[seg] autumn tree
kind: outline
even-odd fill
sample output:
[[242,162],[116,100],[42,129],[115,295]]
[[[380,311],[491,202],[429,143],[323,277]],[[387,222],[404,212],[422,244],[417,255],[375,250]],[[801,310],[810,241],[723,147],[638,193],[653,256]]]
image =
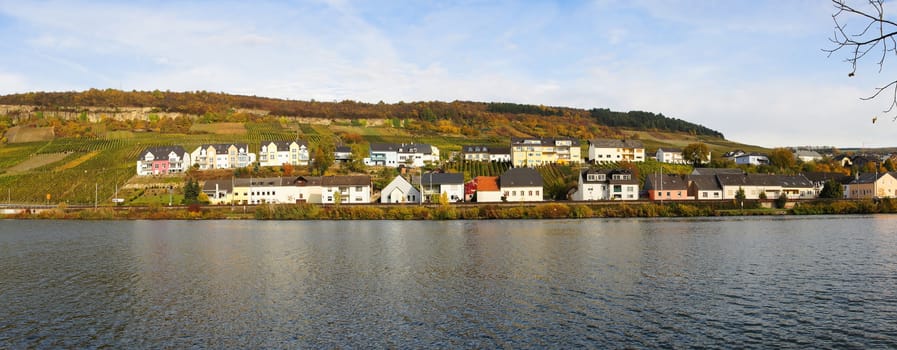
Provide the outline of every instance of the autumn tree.
[[684,147],[682,151],[683,159],[689,162],[695,167],[697,167],[704,163],[708,162],[710,154],[709,149],[707,145],[703,143],[693,143]]
[[[845,53],[845,60],[851,67],[847,77],[852,77],[858,74],[858,65],[865,60],[873,60],[881,73],[887,58],[897,54],[897,22],[887,17],[887,12],[884,8],[885,0],[868,0],[860,1],[838,0],[831,0],[834,8],[832,16],[834,27],[833,35],[829,39],[832,44],[830,48],[822,50],[828,53],[829,57],[837,53]],[[897,106],[897,78],[875,88],[872,94],[860,99],[871,100],[876,98],[886,91],[894,91],[889,98],[888,107],[882,112],[889,113]],[[872,122],[876,121],[878,117],[873,117]]]
[[796,164],[796,160],[794,154],[789,149],[785,148],[777,148],[770,151],[769,157],[770,165],[776,167],[780,170],[784,170],[793,168]]
[[312,169],[316,171],[318,174],[323,176],[328,168],[333,164],[334,160],[334,151],[332,143],[326,142],[321,142],[315,149],[312,162]]

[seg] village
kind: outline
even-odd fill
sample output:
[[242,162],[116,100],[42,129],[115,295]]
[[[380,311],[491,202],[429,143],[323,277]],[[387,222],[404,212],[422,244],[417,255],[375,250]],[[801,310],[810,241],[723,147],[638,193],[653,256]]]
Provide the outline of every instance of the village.
[[[577,169],[577,184],[565,196],[567,200],[577,202],[614,201],[679,201],[762,200],[768,199],[801,200],[832,196],[825,191],[826,186],[837,186],[837,199],[869,199],[897,197],[897,173],[888,171],[856,172],[852,176],[841,172],[810,172],[794,174],[750,173],[743,171],[744,166],[762,166],[770,163],[768,155],[735,150],[721,155],[742,168],[710,168],[697,164],[688,174],[662,173],[645,174],[642,181],[630,168],[593,167],[598,164],[622,164],[654,161],[669,164],[691,164],[680,148],[659,147],[654,153],[648,153],[640,140],[622,139],[590,139],[585,149],[578,140],[570,138],[511,138],[508,146],[462,145],[461,151],[442,157],[438,148],[430,144],[410,143],[371,143],[363,163],[366,168],[397,168],[399,174],[378,189],[370,174],[281,176],[277,177],[236,177],[205,180],[200,187],[206,203],[213,205],[241,205],[307,203],[316,204],[384,204],[541,202],[547,199],[543,178],[535,167],[551,164],[571,166]],[[236,169],[251,167],[309,166],[313,161],[308,141],[265,141],[258,145],[258,153],[251,152],[248,143],[202,145],[189,152],[180,146],[151,147],[142,152],[136,163],[136,175],[143,177],[185,173],[189,170]],[[498,176],[476,176],[465,180],[464,174],[442,170],[439,166],[446,159],[500,163],[511,165]],[[855,156],[841,155],[833,159],[844,167],[869,168],[868,163],[877,171],[888,158],[868,155]],[[798,149],[792,156],[802,162],[814,162],[824,158],[818,152]],[[337,145],[332,154],[336,163],[352,160],[352,148]],[[699,161],[709,163],[710,151]]]

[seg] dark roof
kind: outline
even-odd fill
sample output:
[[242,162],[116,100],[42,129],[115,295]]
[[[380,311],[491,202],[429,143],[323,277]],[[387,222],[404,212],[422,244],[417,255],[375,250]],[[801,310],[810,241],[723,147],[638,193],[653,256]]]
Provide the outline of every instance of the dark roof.
[[657,174],[650,174],[646,176],[645,187],[646,189],[681,190],[686,190],[688,186],[688,182],[682,175],[674,174],[665,174],[661,175]]
[[694,175],[706,175],[727,174],[741,174],[745,173],[740,169],[734,168],[695,168],[691,174]]
[[[633,175],[629,169],[608,169],[604,168],[602,169],[588,169],[581,171],[581,177],[585,183],[598,183],[621,184],[639,184],[638,178]],[[605,180],[601,181],[595,180],[591,181],[587,179],[589,174],[605,174]],[[630,176],[629,180],[613,179],[613,175],[617,174],[625,174]]]
[[722,189],[718,181],[716,175],[689,175],[688,179],[691,183],[695,185],[698,190],[705,191],[720,190]]
[[215,149],[218,154],[224,153],[228,153],[228,148],[233,145],[237,148],[242,148],[248,153],[249,151],[248,144],[242,143],[238,143],[234,144],[204,144],[199,147],[202,149],[207,149],[211,147]]
[[848,175],[842,173],[832,172],[809,172],[803,174],[807,179],[813,182],[822,182],[830,180],[834,180],[840,183],[844,184],[848,183],[853,179]]
[[867,184],[875,182],[883,176],[887,174],[891,174],[892,177],[897,177],[897,173],[889,173],[885,172],[886,173],[863,173],[859,174],[852,179],[848,184]]
[[167,159],[168,156],[172,151],[182,157],[186,152],[182,146],[156,146],[154,147],[150,147],[140,154],[140,158],[138,159],[143,159],[149,153],[153,154],[154,158],[159,159],[163,158]]
[[429,172],[431,173],[426,173],[420,176],[414,176],[413,181],[414,184],[421,184],[425,186],[434,185],[463,184],[464,182],[464,177],[462,173],[439,173]]
[[573,138],[559,137],[557,138],[511,138],[511,145],[525,145],[529,144],[536,145],[547,145],[554,146],[557,141],[570,141],[572,146],[579,146],[580,144],[578,140]]
[[644,148],[643,144],[640,140],[622,139],[621,140],[615,139],[589,139],[589,144],[595,147],[608,148]]
[[233,183],[231,179],[224,180],[218,179],[220,180],[207,180],[204,184],[202,188],[202,192],[214,192],[216,189],[216,184],[219,191],[223,190],[229,193],[233,192]]
[[682,149],[678,148],[662,147],[661,147],[657,150],[667,153],[667,152],[672,153],[682,153]]
[[349,146],[338,146],[335,148],[335,152],[342,153],[351,153],[352,151],[351,147]]
[[543,186],[543,180],[541,175],[535,169],[523,167],[521,168],[512,168],[504,172],[499,178],[499,183],[501,188],[510,187],[524,187]]
[[721,186],[771,186],[794,187],[813,187],[812,182],[802,175],[786,175],[764,174],[716,174],[717,178]]
[[510,154],[510,147],[501,147],[478,145],[468,145],[466,146],[462,146],[462,153],[476,153],[499,154]]
[[344,176],[325,176],[321,178],[321,186],[367,186],[371,185],[371,177],[368,175],[346,175]]

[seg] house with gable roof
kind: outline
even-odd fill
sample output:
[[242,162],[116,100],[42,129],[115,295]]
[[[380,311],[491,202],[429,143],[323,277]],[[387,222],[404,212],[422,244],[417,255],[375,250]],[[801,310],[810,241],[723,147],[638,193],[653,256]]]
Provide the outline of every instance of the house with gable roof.
[[644,186],[650,200],[683,200],[694,199],[688,195],[688,180],[686,176],[675,174],[649,174],[646,178]]
[[454,202],[463,201],[464,197],[464,175],[460,173],[427,172],[412,178],[412,183],[420,188],[425,201],[433,201],[431,198],[445,193],[450,202]]
[[543,201],[543,179],[541,175],[538,171],[532,168],[524,167],[520,168],[510,168],[499,176],[498,184],[504,201],[511,202],[526,202]]
[[845,198],[854,199],[894,198],[897,197],[897,173],[893,172],[885,172],[881,173],[864,173],[856,174],[854,178],[844,186],[844,190]]
[[140,154],[136,164],[136,172],[138,176],[171,174],[176,173],[184,173],[191,164],[190,155],[180,146],[159,146],[155,147],[150,147]]
[[380,203],[386,204],[389,203],[420,203],[422,199],[420,191],[402,176],[397,176],[393,180],[382,189],[380,193]]
[[572,200],[577,201],[618,200],[637,200],[639,197],[639,180],[627,169],[585,169],[579,173],[579,179],[576,191],[572,196]]
[[502,202],[502,193],[498,183],[500,177],[494,176],[478,176],[471,181],[471,195],[473,195],[471,199],[479,203],[496,202]]
[[200,170],[219,169],[229,169],[246,167],[256,162],[256,154],[249,152],[248,144],[203,144],[190,153],[192,164],[198,166]]
[[[696,200],[720,200],[724,198],[723,194],[723,190],[718,181],[716,173],[712,174],[693,174],[688,176],[688,196]],[[736,174],[741,175],[744,174],[739,170]],[[725,174],[725,172],[721,172],[721,174]],[[695,169],[696,172],[699,169]]]
[[260,166],[280,166],[284,164],[288,164],[302,166],[308,166],[310,159],[308,142],[301,139],[297,141],[262,141],[258,157]]

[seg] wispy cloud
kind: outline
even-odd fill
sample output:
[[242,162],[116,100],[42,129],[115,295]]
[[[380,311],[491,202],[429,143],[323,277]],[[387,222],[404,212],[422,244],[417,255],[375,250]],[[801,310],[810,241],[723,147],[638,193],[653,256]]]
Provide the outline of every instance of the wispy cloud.
[[827,125],[855,119],[863,121],[881,105],[859,102],[882,77],[868,72],[847,82],[838,59],[828,59],[818,50],[825,46],[831,19],[826,4],[802,2],[605,1],[541,2],[396,2],[378,3],[341,0],[287,2],[173,2],[169,3],[61,1],[0,3],[0,68],[0,90],[5,93],[39,90],[63,90],[112,87],[134,89],[208,90],[298,99],[379,101],[452,100],[497,101],[652,111],[704,124],[740,141],[770,146],[794,143],[885,144],[890,140],[884,127],[862,129],[862,134],[833,133]]

